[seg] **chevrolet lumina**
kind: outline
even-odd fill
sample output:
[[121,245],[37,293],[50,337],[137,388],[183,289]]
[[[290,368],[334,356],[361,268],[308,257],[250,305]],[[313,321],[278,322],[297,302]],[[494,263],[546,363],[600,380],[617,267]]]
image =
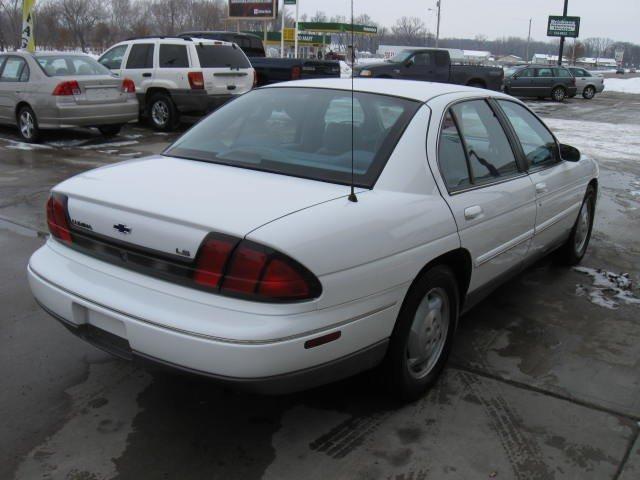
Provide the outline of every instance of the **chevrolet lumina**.
[[507,95],[468,87],[387,79],[355,79],[353,94],[351,80],[327,79],[278,84],[247,93],[205,118],[160,155],[102,167],[71,178],[54,187],[46,207],[50,238],[30,259],[28,273],[32,293],[43,308],[80,337],[122,358],[140,358],[263,392],[279,393],[308,388],[374,368],[392,393],[406,400],[418,397],[436,380],[449,355],[458,318],[501,282],[552,250],[567,264],[579,263],[589,243],[597,196],[599,167],[572,147],[560,144],[550,130],[523,103]]

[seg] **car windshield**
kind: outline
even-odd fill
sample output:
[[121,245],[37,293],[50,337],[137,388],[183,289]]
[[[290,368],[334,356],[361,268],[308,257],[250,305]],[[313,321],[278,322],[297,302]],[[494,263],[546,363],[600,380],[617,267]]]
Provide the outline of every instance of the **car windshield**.
[[201,43],[196,45],[196,49],[200,63],[201,68],[219,68],[223,67],[236,68],[250,68],[251,65],[246,56],[240,48],[227,45],[205,44]]
[[71,75],[75,76],[90,75],[111,75],[110,71],[91,57],[80,55],[66,55],[37,55],[34,57],[47,76],[66,76]]
[[403,50],[398,53],[389,59],[388,61],[394,63],[400,63],[404,62],[411,56],[413,52],[410,50]]
[[165,151],[165,155],[210,162],[348,185],[351,180],[352,157],[354,185],[372,188],[407,125],[421,104],[415,101],[370,93],[355,92],[352,105],[352,91],[312,88],[278,87],[256,90],[242,96],[226,105],[199,123]]

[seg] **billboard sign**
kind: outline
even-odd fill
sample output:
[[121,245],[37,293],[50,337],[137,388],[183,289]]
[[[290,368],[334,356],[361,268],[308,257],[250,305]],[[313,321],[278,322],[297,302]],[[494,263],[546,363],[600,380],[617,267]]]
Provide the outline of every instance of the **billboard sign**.
[[566,37],[577,38],[579,35],[580,21],[580,17],[570,16],[549,16],[548,25],[547,36],[552,37]]
[[278,0],[229,0],[229,19],[274,19],[277,17],[278,9]]

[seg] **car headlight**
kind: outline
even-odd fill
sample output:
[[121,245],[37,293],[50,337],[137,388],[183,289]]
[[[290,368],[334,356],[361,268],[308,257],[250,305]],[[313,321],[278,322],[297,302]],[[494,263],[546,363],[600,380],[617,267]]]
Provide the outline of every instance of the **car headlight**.
[[364,69],[366,70],[360,70],[359,76],[364,77],[372,77],[373,74],[372,71]]

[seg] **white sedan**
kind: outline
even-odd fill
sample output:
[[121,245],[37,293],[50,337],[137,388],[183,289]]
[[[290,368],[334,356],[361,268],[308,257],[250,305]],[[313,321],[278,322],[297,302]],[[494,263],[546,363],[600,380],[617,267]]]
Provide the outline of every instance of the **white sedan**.
[[454,85],[379,79],[356,79],[352,95],[350,79],[287,82],[252,91],[223,107],[192,128],[161,155],[115,164],[83,173],[54,187],[46,208],[51,238],[29,259],[28,274],[32,291],[40,305],[77,335],[124,359],[140,358],[264,392],[280,393],[308,388],[376,367],[391,391],[403,399],[417,398],[438,378],[450,351],[458,317],[504,280],[554,249],[566,264],[576,264],[584,256],[591,233],[598,188],[598,166],[573,148],[559,143],[549,129],[520,101],[499,93]]

